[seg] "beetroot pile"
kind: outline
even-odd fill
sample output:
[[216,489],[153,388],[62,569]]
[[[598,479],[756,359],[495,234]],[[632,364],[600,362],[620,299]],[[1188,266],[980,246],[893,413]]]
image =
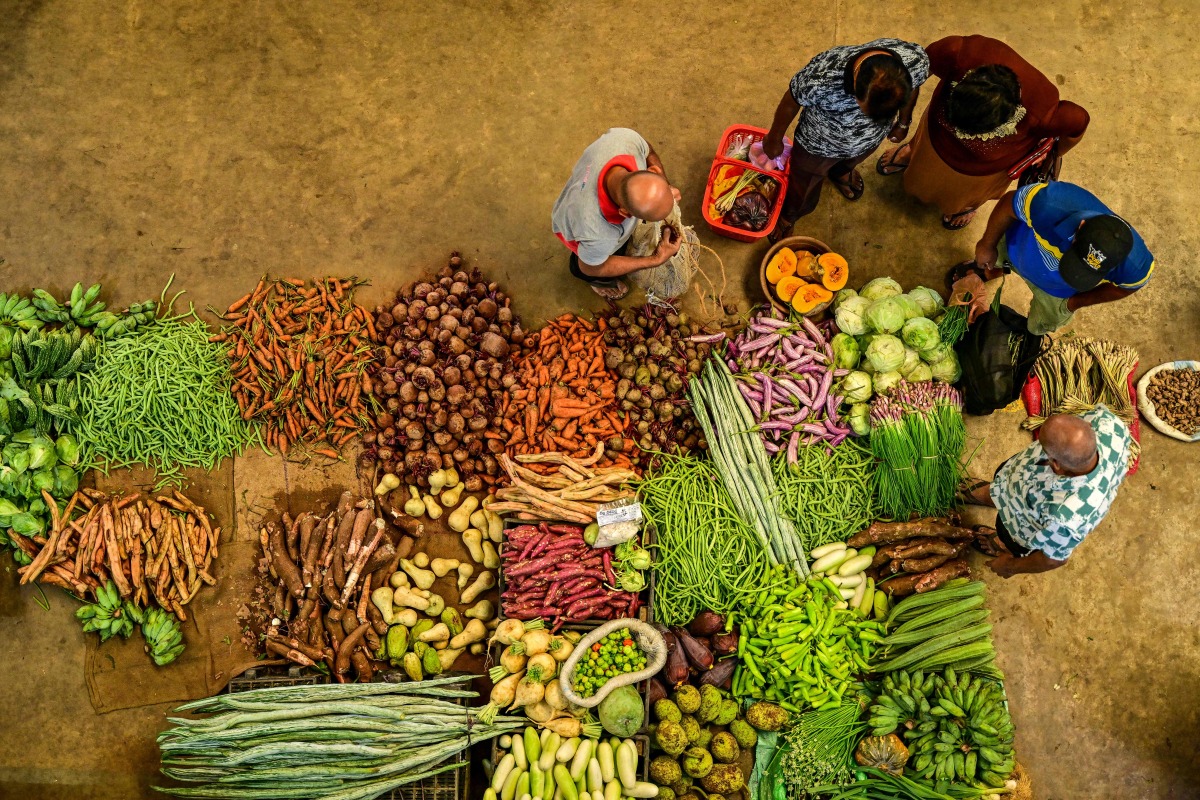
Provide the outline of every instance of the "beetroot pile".
[[541,618],[553,623],[554,631],[567,623],[635,616],[642,603],[639,593],[606,588],[618,584],[611,548],[594,548],[585,542],[583,528],[573,525],[543,525],[524,525],[506,530],[506,540],[500,553],[502,575],[505,583],[501,596],[502,617],[524,620]]
[[457,253],[434,278],[403,288],[391,309],[376,308],[374,323],[382,344],[369,371],[376,405],[375,431],[364,434],[367,458],[374,458],[385,473],[392,473],[407,483],[428,487],[428,476],[438,469],[454,467],[463,478],[468,492],[495,485],[501,471],[495,455],[503,450],[502,439],[488,439],[485,433],[499,431],[501,422],[497,409],[501,395],[513,381],[513,365],[525,347],[526,335],[510,307],[511,300],[477,270],[466,271]]

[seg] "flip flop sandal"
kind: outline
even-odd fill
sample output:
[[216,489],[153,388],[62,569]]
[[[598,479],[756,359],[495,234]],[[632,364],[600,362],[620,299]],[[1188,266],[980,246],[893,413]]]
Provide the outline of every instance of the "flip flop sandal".
[[909,162],[902,163],[897,163],[895,159],[897,153],[905,147],[905,145],[900,145],[894,149],[880,156],[876,163],[876,172],[880,175],[887,177],[902,173],[908,168]]
[[942,217],[942,225],[945,229],[953,231],[961,230],[969,225],[977,213],[977,209],[971,209],[969,210]]
[[846,199],[853,202],[861,198],[865,191],[865,182],[862,182],[856,187],[853,182],[855,175],[862,181],[861,173],[860,175],[856,169],[851,171],[849,180],[845,181],[841,181],[830,178],[830,181]]
[[966,505],[982,506],[986,507],[986,505],[975,498],[972,494],[979,488],[989,485],[989,481],[977,480],[969,485],[960,486],[957,493],[957,500],[959,504]]
[[973,260],[967,260],[953,267],[946,273],[945,282],[947,293],[951,293],[954,283],[970,274],[976,274],[982,279],[987,279],[982,269],[977,266]]
[[994,557],[1010,553],[1000,538],[996,533],[986,534],[981,533],[972,540],[972,546],[983,554]]
[[[630,289],[629,285],[622,281],[618,280],[610,280],[608,281],[589,281],[589,284],[594,292],[603,299],[611,302],[615,302],[623,298],[629,293]],[[612,294],[602,293],[602,290],[616,290],[616,293]]]

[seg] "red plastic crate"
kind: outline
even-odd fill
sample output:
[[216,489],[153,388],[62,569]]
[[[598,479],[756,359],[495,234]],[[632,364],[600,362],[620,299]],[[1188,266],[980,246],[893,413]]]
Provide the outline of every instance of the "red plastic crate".
[[[702,216],[711,229],[719,235],[739,241],[754,242],[769,235],[778,221],[786,195],[787,185],[786,177],[780,173],[760,170],[749,163],[725,158],[716,158],[713,163],[707,180],[702,205]],[[754,172],[766,175],[779,182],[779,187],[773,204],[771,216],[766,226],[760,231],[750,231],[725,225],[720,218],[712,218],[707,210],[712,200],[712,189],[718,169],[724,165],[739,166]]]
[[[724,131],[715,155],[717,159],[733,160],[726,155],[730,142],[736,134],[751,134],[755,140],[761,141],[768,132],[768,129],[753,126],[736,124],[729,127]],[[774,177],[786,178],[786,170],[764,170],[754,167],[758,171],[763,171]],[[789,140],[785,137],[784,141],[788,144]]]
[[[1027,412],[1031,416],[1040,416],[1042,412],[1042,395],[1040,379],[1030,372],[1022,390],[1022,400]],[[1134,382],[1134,375],[1137,369],[1136,362],[1127,377],[1127,383],[1131,398],[1136,408],[1137,402],[1136,388]],[[1133,440],[1140,444],[1140,417],[1135,414],[1130,430]],[[1140,465],[1140,452],[1128,469],[1127,475],[1132,475],[1136,473]],[[1034,429],[1033,434],[1034,439],[1038,439],[1038,430]]]

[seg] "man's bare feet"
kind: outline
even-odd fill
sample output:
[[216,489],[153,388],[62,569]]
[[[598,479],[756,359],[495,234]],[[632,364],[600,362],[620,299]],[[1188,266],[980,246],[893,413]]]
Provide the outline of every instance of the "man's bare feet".
[[629,288],[623,281],[617,280],[614,286],[607,286],[591,285],[592,290],[601,297],[610,301],[614,301],[622,299],[629,292]]

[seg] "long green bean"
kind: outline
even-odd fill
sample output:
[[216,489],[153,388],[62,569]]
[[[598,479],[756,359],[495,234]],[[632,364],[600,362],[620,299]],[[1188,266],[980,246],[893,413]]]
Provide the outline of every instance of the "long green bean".
[[875,465],[874,458],[866,447],[852,439],[830,450],[823,444],[800,446],[796,463],[789,465],[785,454],[778,455],[772,462],[782,514],[793,522],[806,550],[834,541],[842,541],[868,526],[877,516],[877,505],[872,484],[872,475]]
[[95,369],[81,378],[81,420],[76,434],[85,450],[85,466],[104,469],[142,465],[155,469],[159,475],[159,486],[183,484],[182,468],[193,467],[211,471],[223,458],[239,453],[247,446],[261,441],[255,425],[243,420],[231,392],[232,380],[222,344],[209,342],[209,328],[192,313],[163,319],[106,343],[98,355]]

